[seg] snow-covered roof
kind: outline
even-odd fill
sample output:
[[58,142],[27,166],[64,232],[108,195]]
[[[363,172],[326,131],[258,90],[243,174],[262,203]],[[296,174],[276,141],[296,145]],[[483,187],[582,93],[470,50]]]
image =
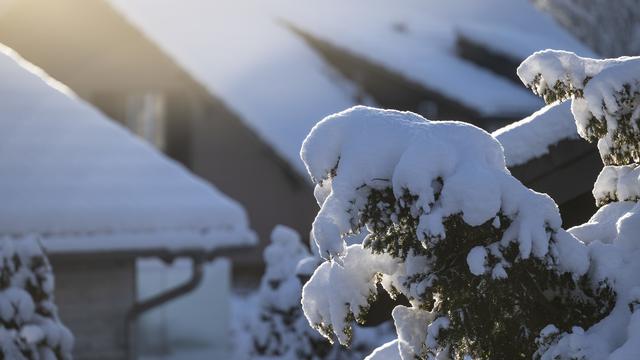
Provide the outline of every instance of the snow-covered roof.
[[578,139],[578,134],[575,121],[571,112],[571,106],[569,102],[552,104],[544,107],[528,117],[499,129],[492,133],[503,146],[506,162],[509,167],[521,165],[531,160],[542,156],[548,153],[550,148],[565,139]]
[[[517,59],[524,58],[533,51],[548,47],[567,49],[583,54],[592,53],[545,15],[536,10],[527,0],[492,0],[483,3],[466,0],[442,1],[409,0],[394,5],[382,0],[329,0],[311,3],[294,0],[229,0],[225,1],[183,0],[178,7],[172,0],[108,0],[131,22],[161,47],[212,93],[222,99],[236,112],[268,143],[300,172],[306,173],[298,154],[302,141],[314,124],[325,116],[356,104],[356,88],[334,71],[297,35],[283,25],[282,20],[293,24],[312,34],[371,60],[460,102],[486,116],[508,116],[538,109],[543,104],[525,88],[457,56],[455,48],[456,33],[475,34],[474,39],[491,47],[507,51]],[[398,23],[404,24],[404,31],[398,31]]]
[[320,57],[297,36],[280,24],[272,11],[271,3],[254,0],[213,1],[203,0],[182,0],[178,7],[173,0],[109,0],[118,10],[180,64],[211,93],[220,98],[245,120],[252,128],[301,174],[306,173],[298,154],[303,140],[315,123],[329,114],[343,110],[355,104],[356,90],[353,85],[342,78],[322,61]]
[[281,0],[279,10],[283,18],[313,35],[374,62],[476,110],[484,116],[520,114],[524,111],[533,111],[541,106],[542,102],[532,96],[525,87],[511,82],[456,55],[457,34],[461,33],[486,47],[521,61],[534,51],[546,48],[568,49],[583,54],[593,54],[547,16],[534,8],[529,0],[497,0],[481,1],[461,0],[441,1],[409,0],[393,5],[383,0],[328,0],[312,3],[288,0]]
[[247,216],[241,206],[157,151],[77,97],[67,88],[22,59],[12,51],[3,47],[0,51],[0,173],[0,236],[40,235],[49,252],[134,251],[211,249],[250,243],[255,239],[253,233],[249,230]]

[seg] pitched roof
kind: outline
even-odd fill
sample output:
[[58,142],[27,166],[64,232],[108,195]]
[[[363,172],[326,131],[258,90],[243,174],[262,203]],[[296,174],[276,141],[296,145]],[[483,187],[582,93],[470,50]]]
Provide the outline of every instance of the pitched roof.
[[547,106],[524,119],[499,129],[492,133],[503,146],[506,162],[512,174],[527,186],[537,191],[549,194],[558,204],[562,204],[590,192],[602,166],[595,144],[591,144],[578,136],[575,121],[571,112],[571,102],[568,101]]
[[562,140],[577,139],[578,135],[575,121],[571,112],[571,102],[565,102],[546,106],[526,118],[508,125],[493,132],[492,135],[498,139],[504,149],[506,163],[508,167],[512,167],[524,164],[532,160],[548,154],[551,148]]
[[522,60],[532,52],[550,47],[565,49],[584,54],[593,54],[547,16],[539,11],[527,0],[500,0],[478,1],[462,0],[440,1],[410,0],[391,6],[383,0],[329,0],[310,3],[291,0],[281,0],[278,10],[283,18],[316,37],[377,63],[432,90],[436,90],[485,116],[506,115],[520,115],[524,112],[532,112],[543,104],[524,87],[459,57],[456,52],[456,36],[461,33],[503,55]]
[[19,236],[36,233],[42,236],[44,245],[50,252],[59,253],[144,250],[165,250],[212,249],[251,243],[255,237],[249,229],[246,215],[241,206],[157,151],[77,97],[68,89],[22,59],[10,49],[2,47],[0,53],[0,134],[0,236]]
[[587,55],[592,53],[543,13],[538,11],[526,0],[494,0],[480,3],[468,0],[438,1],[410,0],[391,6],[383,0],[331,0],[310,3],[293,0],[279,0],[267,2],[256,0],[220,1],[184,0],[177,6],[171,0],[109,0],[111,4],[177,61],[212,93],[221,98],[301,173],[305,173],[298,154],[302,141],[313,125],[325,116],[344,109],[358,102],[354,85],[336,73],[290,29],[282,24],[284,20],[329,42],[365,57],[431,89],[436,90],[485,116],[510,116],[535,111],[542,103],[525,88],[457,56],[455,48],[456,33],[475,34],[474,40],[518,59],[537,49],[548,47],[563,48]]

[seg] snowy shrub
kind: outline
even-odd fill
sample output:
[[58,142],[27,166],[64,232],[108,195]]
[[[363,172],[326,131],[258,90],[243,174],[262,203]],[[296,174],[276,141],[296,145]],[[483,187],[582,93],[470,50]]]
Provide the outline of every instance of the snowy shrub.
[[[396,346],[402,359],[529,359],[540,354],[537,349],[580,327],[588,328],[609,314],[616,298],[607,276],[593,277],[589,274],[590,256],[588,247],[563,229],[557,206],[550,197],[527,189],[506,170],[502,147],[491,135],[472,125],[448,121],[432,122],[412,113],[356,107],[324,119],[313,128],[303,145],[301,155],[316,186],[315,194],[321,208],[313,224],[312,235],[325,262],[319,266],[303,289],[302,308],[310,324],[329,339],[335,337],[346,346],[352,341],[352,322],[362,322],[376,296],[376,285],[381,284],[391,296],[402,294],[409,299],[411,307],[397,306],[392,313],[398,337],[396,345],[388,344],[377,353],[385,355],[390,347]],[[365,232],[363,243],[347,246],[344,237]]]
[[252,337],[252,348],[245,358],[258,359],[289,359],[293,360],[348,359],[360,360],[376,346],[384,335],[384,328],[360,329],[360,337],[351,351],[343,347],[333,345],[310,327],[303,315],[300,303],[303,280],[311,275],[320,262],[321,258],[312,256],[295,231],[283,226],[277,226],[271,234],[272,243],[263,251],[266,267],[257,296],[257,314],[248,326]]
[[638,202],[640,191],[640,172],[638,168],[640,157],[640,58],[634,57],[600,60],[582,58],[570,53],[550,50],[533,54],[518,68],[518,74],[524,83],[546,99],[571,99],[573,113],[580,135],[590,141],[597,141],[599,151],[605,165],[594,186],[593,194],[600,209],[587,223],[573,228],[568,231],[587,245],[591,258],[590,277],[595,281],[604,281],[610,283],[618,297],[615,306],[608,316],[589,328],[574,328],[567,332],[556,328],[546,328],[547,335],[539,339],[545,344],[540,352],[542,359],[556,359],[623,360],[640,358],[640,314],[637,310],[640,298],[640,209]]
[[37,240],[30,238],[5,238],[0,241],[0,359],[70,359],[73,342],[73,338],[70,332],[60,321],[57,315],[57,309],[53,301],[54,279],[48,260]]

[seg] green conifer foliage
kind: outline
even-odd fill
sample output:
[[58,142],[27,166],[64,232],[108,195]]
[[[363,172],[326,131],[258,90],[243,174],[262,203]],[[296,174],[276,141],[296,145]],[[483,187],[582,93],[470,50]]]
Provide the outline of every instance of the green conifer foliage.
[[553,253],[542,259],[532,257],[521,260],[516,243],[511,243],[498,257],[487,251],[486,267],[492,269],[505,261],[509,264],[508,277],[501,278],[499,274],[487,272],[479,276],[470,273],[466,257],[472,249],[479,246],[488,249],[496,247],[512,220],[502,214],[495,219],[478,226],[469,226],[459,214],[450,216],[444,221],[446,238],[428,238],[426,248],[416,236],[417,218],[410,215],[409,209],[415,196],[406,193],[400,201],[395,200],[391,189],[372,190],[367,203],[359,221],[373,230],[363,245],[376,253],[386,253],[403,259],[410,253],[428,258],[426,271],[411,275],[399,288],[408,288],[429,278],[430,285],[417,297],[410,297],[411,301],[437,318],[443,317],[449,320],[449,326],[439,332],[437,349],[425,346],[421,354],[416,354],[416,359],[427,359],[448,348],[452,359],[464,360],[466,355],[474,359],[531,359],[538,349],[537,338],[543,328],[552,323],[562,331],[568,331],[574,326],[588,327],[596,323],[609,313],[617,298],[608,284],[592,285],[586,275],[577,277],[557,270]]

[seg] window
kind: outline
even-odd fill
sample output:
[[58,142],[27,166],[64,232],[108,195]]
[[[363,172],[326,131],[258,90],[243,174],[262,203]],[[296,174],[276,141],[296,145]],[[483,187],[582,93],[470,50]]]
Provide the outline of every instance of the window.
[[124,124],[135,133],[149,142],[161,150],[165,151],[167,143],[165,107],[164,97],[161,94],[148,93],[128,96],[126,100]]

